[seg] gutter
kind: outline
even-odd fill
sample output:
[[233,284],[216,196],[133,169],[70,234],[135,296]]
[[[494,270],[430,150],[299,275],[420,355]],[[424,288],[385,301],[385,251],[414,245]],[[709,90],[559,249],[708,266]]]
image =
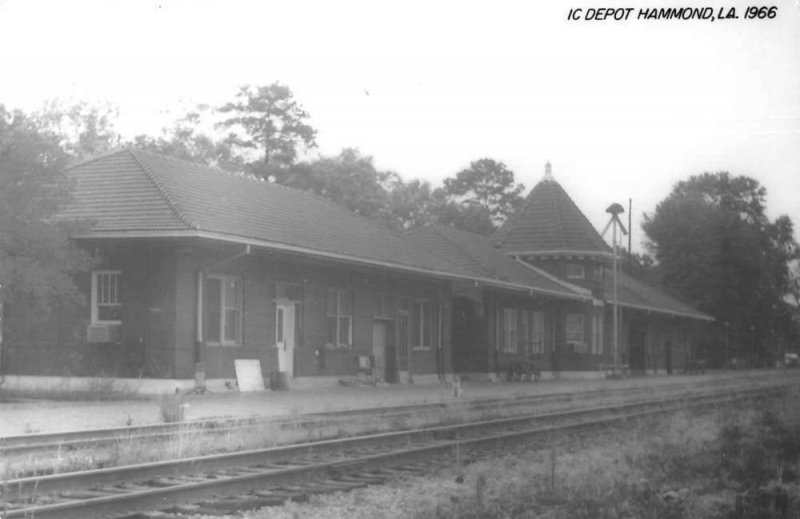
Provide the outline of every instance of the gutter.
[[299,246],[256,239],[232,236],[220,233],[196,230],[171,230],[169,231],[118,231],[94,232],[73,236],[78,239],[163,238],[196,238],[259,247],[284,252],[304,254],[310,256],[358,264],[385,268],[423,275],[449,279],[473,281],[496,287],[531,293],[535,292],[550,295],[564,299],[591,300],[592,297],[578,294],[572,295],[493,279],[405,265],[379,260],[367,258],[361,258],[339,253],[317,250]]
[[665,314],[688,318],[710,322],[714,322],[716,321],[713,317],[702,314],[702,316],[695,315],[682,312],[660,309],[643,305],[620,302],[618,301],[619,306]]
[[504,251],[505,254],[512,256],[532,256],[536,257],[545,256],[562,256],[585,257],[591,257],[612,258],[613,256],[612,252],[594,251],[566,250],[546,250],[524,251]]

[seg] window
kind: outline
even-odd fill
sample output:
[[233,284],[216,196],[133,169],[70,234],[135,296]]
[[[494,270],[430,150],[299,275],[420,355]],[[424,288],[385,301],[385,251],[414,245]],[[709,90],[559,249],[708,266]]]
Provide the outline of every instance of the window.
[[416,300],[412,302],[411,324],[412,342],[415,348],[429,348],[432,343],[431,339],[432,323],[432,315],[430,302],[426,300]]
[[566,342],[573,344],[585,344],[584,315],[580,314],[566,314]]
[[601,355],[603,352],[603,309],[595,312],[592,317],[592,353],[596,355]]
[[284,308],[280,307],[276,307],[276,343],[280,344],[284,342]]
[[394,319],[396,314],[397,306],[395,297],[387,294],[374,293],[372,298],[373,300],[373,306],[374,318],[379,319]]
[[520,329],[519,333],[520,339],[520,351],[530,354],[539,354],[543,353],[544,347],[544,316],[543,312],[524,310],[520,310]]
[[340,289],[329,289],[327,296],[328,344],[341,347],[348,347],[352,345],[352,294],[350,290]]
[[526,310],[520,310],[520,317],[519,350],[524,353],[528,353],[532,351],[530,322],[531,318],[531,312]]
[[517,332],[517,309],[505,308],[502,311],[502,324],[503,328],[502,341],[503,351],[507,353],[517,353],[517,343],[518,339]]
[[532,353],[539,354],[544,353],[544,339],[545,335],[544,324],[544,312],[531,312],[531,335]]
[[567,271],[567,278],[574,279],[585,279],[585,270],[583,264],[575,263],[567,263],[566,267]]
[[596,281],[603,281],[603,270],[602,266],[596,265],[591,265],[587,267],[587,278]]
[[122,319],[121,290],[120,281],[121,271],[92,271],[91,304],[91,324],[120,324]]
[[205,304],[205,338],[208,343],[222,345],[241,345],[242,293],[242,285],[241,278],[223,275],[208,275],[206,279]]

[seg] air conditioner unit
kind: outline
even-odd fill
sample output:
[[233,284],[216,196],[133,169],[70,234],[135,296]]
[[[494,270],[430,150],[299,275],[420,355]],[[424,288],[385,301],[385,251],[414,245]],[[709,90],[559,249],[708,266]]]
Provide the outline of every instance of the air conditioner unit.
[[114,343],[119,342],[121,335],[121,325],[117,324],[96,324],[87,326],[87,342],[92,343]]

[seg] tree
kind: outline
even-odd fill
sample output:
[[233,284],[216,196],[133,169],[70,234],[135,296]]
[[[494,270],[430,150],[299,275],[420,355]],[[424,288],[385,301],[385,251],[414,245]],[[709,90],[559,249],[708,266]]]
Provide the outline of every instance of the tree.
[[307,123],[308,115],[294,98],[293,94],[288,87],[277,82],[269,85],[256,87],[248,85],[241,86],[234,101],[221,106],[218,111],[226,117],[216,125],[229,132],[225,141],[248,168],[248,172],[263,178],[274,176],[280,181],[285,168],[296,162],[299,146],[311,148],[316,146],[316,131]]
[[485,236],[489,236],[496,231],[497,227],[493,221],[490,209],[478,203],[457,203],[449,197],[444,196],[445,190],[440,188],[433,192],[434,203],[432,209],[434,222],[449,227]]
[[458,172],[454,178],[447,178],[444,182],[444,191],[453,199],[465,205],[476,205],[480,208],[473,207],[465,211],[465,215],[469,215],[468,220],[481,214],[481,208],[488,212],[492,226],[497,227],[505,221],[515,210],[522,201],[521,193],[525,190],[523,185],[515,183],[513,172],[507,168],[505,164],[489,158],[484,158],[472,162],[469,167]]
[[719,337],[723,332],[741,354],[753,361],[768,362],[775,341],[776,323],[786,295],[790,288],[789,262],[798,258],[798,247],[793,237],[792,221],[785,215],[771,222],[765,214],[766,190],[753,178],[742,176],[733,177],[725,172],[703,174],[678,183],[667,198],[660,203],[652,215],[646,215],[643,227],[648,239],[647,246],[656,259],[663,284],[716,318],[716,347],[723,341]]
[[69,183],[62,172],[71,157],[62,148],[62,136],[38,127],[35,120],[19,111],[8,111],[0,104],[0,302],[21,299],[42,307],[58,304],[83,302],[83,297],[74,284],[72,275],[90,268],[92,264],[91,258],[68,238],[76,225],[59,221],[53,216],[69,196]]
[[433,192],[429,183],[415,179],[405,183],[397,173],[391,173],[384,184],[388,192],[388,210],[390,226],[400,230],[407,230],[413,228],[437,223],[436,215],[438,207],[448,203],[440,189]]
[[59,99],[47,101],[42,109],[30,115],[31,122],[35,125],[39,132],[45,133],[55,139],[62,150],[75,162],[86,160],[112,151],[119,146],[121,139],[114,126],[119,111],[111,104],[93,105],[81,100],[70,105]]
[[627,249],[622,248],[618,250],[621,254],[621,269],[627,274],[635,279],[650,283],[657,283],[658,279],[658,275],[655,263],[653,258],[647,254],[633,253],[628,253]]
[[137,135],[131,144],[135,148],[196,163],[233,171],[240,171],[245,168],[240,159],[234,155],[230,145],[211,132],[202,131],[203,114],[208,112],[209,106],[200,104],[195,110],[190,111],[176,121],[172,127],[162,129],[160,137],[153,137],[145,134]]
[[347,148],[334,157],[321,157],[313,161],[301,163],[286,169],[282,183],[291,187],[315,192],[363,216],[388,223],[387,211],[388,195],[383,185],[391,174],[387,172],[379,171],[374,165],[372,157],[361,155],[357,149]]

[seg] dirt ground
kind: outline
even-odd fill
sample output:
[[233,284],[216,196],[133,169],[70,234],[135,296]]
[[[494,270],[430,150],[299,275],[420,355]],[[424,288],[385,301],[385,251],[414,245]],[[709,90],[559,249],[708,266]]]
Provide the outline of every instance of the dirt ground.
[[[740,372],[693,376],[651,376],[619,380],[591,380],[571,379],[547,380],[534,383],[512,383],[464,382],[462,397],[455,397],[449,384],[437,384],[357,386],[242,393],[235,391],[185,396],[185,420],[225,417],[269,416],[287,416],[317,412],[463,400],[528,395],[591,391],[603,389],[650,386],[654,388],[672,384],[689,385],[734,378],[755,382],[769,378],[774,372]],[[162,421],[158,401],[133,399],[88,401],[33,399],[17,400],[0,398],[0,436],[57,432],[84,429],[97,429],[158,423]]]

